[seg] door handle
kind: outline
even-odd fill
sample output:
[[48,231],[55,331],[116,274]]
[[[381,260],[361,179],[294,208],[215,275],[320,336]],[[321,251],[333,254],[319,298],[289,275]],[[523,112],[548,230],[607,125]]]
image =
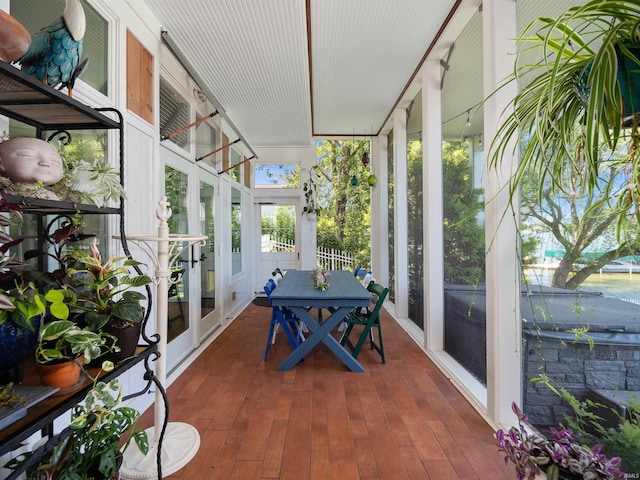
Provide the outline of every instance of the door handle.
[[190,262],[191,264],[191,268],[194,268],[195,264],[199,262],[204,262],[204,260],[208,257],[203,253],[202,253],[199,259],[195,259],[194,245],[192,245],[191,248],[191,258]]

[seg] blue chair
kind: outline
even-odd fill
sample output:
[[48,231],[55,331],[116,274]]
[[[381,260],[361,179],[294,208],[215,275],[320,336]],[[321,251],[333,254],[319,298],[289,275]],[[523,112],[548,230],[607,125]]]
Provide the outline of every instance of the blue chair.
[[360,279],[362,279],[368,274],[372,274],[372,271],[368,270],[358,267],[356,267],[354,272],[354,276]]
[[[274,340],[274,336],[280,325],[293,349],[295,349],[304,339],[300,330],[298,318],[287,308],[272,305],[272,312],[269,331],[265,353],[264,360],[267,360],[270,348]],[[270,303],[271,303],[271,293],[275,287],[275,282],[270,278],[265,285],[264,290]]]

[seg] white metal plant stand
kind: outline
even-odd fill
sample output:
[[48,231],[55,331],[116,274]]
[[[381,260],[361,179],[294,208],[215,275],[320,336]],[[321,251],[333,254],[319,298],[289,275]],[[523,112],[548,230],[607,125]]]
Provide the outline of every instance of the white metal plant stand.
[[[177,471],[186,465],[197,453],[200,443],[199,432],[191,425],[179,422],[168,422],[168,406],[163,388],[156,388],[154,408],[154,426],[146,430],[149,440],[149,452],[144,456],[133,442],[125,452],[123,463],[120,472],[120,479],[160,479]],[[155,282],[157,286],[157,327],[159,356],[155,364],[155,376],[160,386],[164,387],[166,383],[166,363],[168,316],[168,292],[173,264],[184,250],[197,243],[204,245],[208,237],[204,235],[192,235],[170,234],[167,221],[172,213],[167,199],[164,195],[158,203],[156,213],[159,223],[157,235],[127,235],[127,239],[141,248],[149,258],[155,268]],[[157,255],[155,249],[157,243]]]

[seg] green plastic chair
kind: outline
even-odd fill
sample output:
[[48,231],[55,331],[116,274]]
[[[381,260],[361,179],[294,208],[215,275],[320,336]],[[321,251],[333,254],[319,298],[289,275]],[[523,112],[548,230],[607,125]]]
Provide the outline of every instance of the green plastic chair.
[[[350,312],[345,318],[347,327],[340,341],[340,344],[349,348],[354,358],[356,358],[368,337],[371,349],[375,349],[381,356],[383,365],[386,363],[385,359],[380,320],[380,311],[389,289],[371,281],[366,289],[378,298],[372,311],[368,309],[364,313],[359,310]],[[363,326],[359,337],[355,345],[349,338],[355,326]],[[373,332],[374,327],[378,329],[378,343],[375,342]]]

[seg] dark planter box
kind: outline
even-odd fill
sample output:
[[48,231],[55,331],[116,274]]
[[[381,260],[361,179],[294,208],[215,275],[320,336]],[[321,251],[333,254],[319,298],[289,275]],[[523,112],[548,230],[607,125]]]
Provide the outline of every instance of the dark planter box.
[[[604,297],[596,293],[582,293],[544,287],[538,292],[522,292],[521,307],[523,320],[523,371],[524,385],[523,404],[531,422],[537,425],[554,425],[563,420],[563,415],[572,410],[544,385],[531,383],[530,379],[544,373],[555,383],[564,387],[577,398],[584,399],[587,389],[640,390],[640,306],[619,300]],[[450,285],[445,288],[445,350],[470,371],[482,382],[486,384],[486,300],[484,287]],[[595,342],[595,347],[590,349],[586,337],[575,343],[575,335],[570,329],[589,326],[588,334]]]

